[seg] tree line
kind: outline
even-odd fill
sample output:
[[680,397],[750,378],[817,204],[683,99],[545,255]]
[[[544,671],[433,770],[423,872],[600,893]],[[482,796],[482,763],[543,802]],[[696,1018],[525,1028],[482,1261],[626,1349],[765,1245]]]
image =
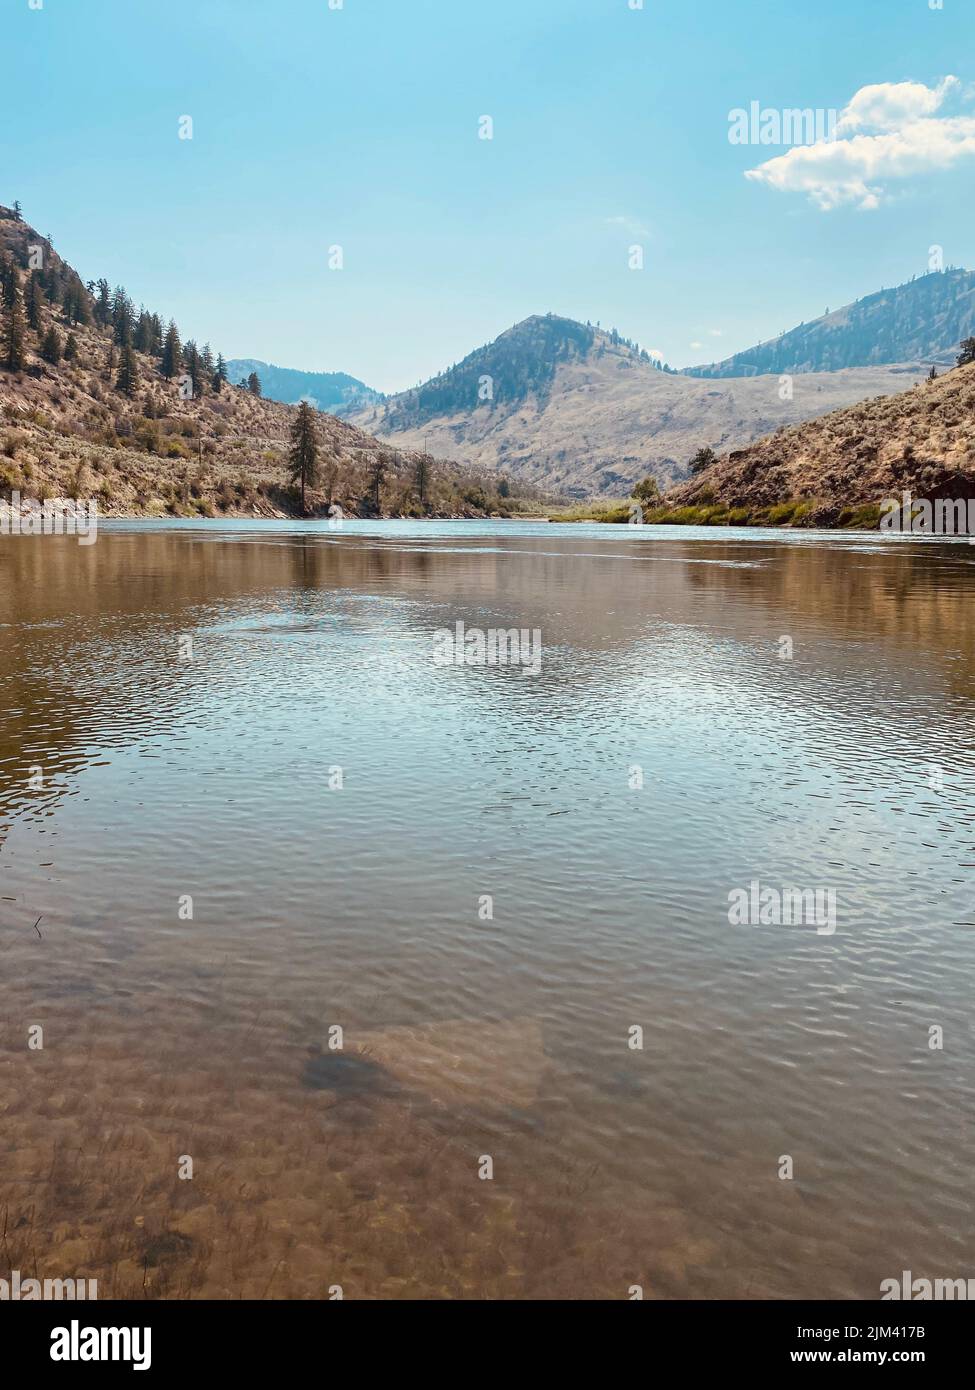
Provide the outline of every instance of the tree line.
[[[0,254],[0,365],[10,371],[21,371],[27,364],[27,333],[35,334],[39,357],[51,365],[79,361],[78,328],[95,328],[111,340],[108,363],[118,389],[128,397],[134,397],[140,382],[139,354],[154,360],[158,373],[166,379],[187,378],[194,397],[222,391],[229,379],[223,353],[214,354],[208,342],[201,349],[193,339],[182,340],[177,324],[172,318],[165,325],[160,315],[135,304],[123,286],[112,287],[104,277],[84,283],[75,271],[54,255],[50,237],[29,246],[26,235],[22,244]],[[256,372],[239,385],[259,398],[262,389]],[[14,222],[24,223],[20,203],[15,202],[12,212]],[[67,331],[62,334],[53,318],[58,312]]]

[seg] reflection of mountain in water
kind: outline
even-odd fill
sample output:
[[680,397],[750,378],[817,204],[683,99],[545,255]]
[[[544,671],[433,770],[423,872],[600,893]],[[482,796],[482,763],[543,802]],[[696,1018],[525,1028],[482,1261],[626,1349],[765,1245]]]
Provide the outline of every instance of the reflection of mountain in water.
[[[517,669],[467,667],[452,674],[451,695],[475,694],[503,720],[506,700],[539,702],[554,721],[588,717],[595,688],[620,704],[664,655],[702,687],[714,682],[782,700],[818,702],[824,727],[877,695],[875,680],[885,672],[885,698],[911,706],[912,693],[935,686],[970,696],[975,672],[975,636],[967,613],[973,573],[968,550],[960,546],[840,541],[789,543],[780,540],[603,535],[597,540],[548,529],[542,538],[500,529],[496,535],[438,541],[420,528],[414,538],[344,534],[324,529],[301,531],[103,533],[94,548],[55,538],[5,541],[2,554],[4,584],[0,609],[0,805],[7,815],[48,815],[79,770],[109,749],[147,743],[190,729],[206,709],[208,687],[308,680],[317,660],[342,661],[347,648],[328,645],[340,636],[372,647],[376,661],[394,657],[428,680],[426,657],[435,631],[462,619],[470,626],[541,628],[545,654],[541,674],[524,678]],[[777,660],[778,637],[801,627],[805,644],[789,667]],[[194,638],[194,660],[180,661],[179,642],[186,633]],[[28,789],[29,768],[44,769],[44,790]],[[966,721],[951,737],[970,749]]]

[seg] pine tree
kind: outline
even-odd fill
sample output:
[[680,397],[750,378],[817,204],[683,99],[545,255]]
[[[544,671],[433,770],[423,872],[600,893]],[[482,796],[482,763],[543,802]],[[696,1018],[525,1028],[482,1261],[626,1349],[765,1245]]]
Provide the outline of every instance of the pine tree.
[[218,393],[222,390],[223,385],[228,382],[228,375],[226,363],[221,352],[218,356],[217,362],[212,381],[214,391]]
[[14,221],[19,223],[23,221],[21,203],[18,201],[14,201],[13,210]]
[[425,454],[421,454],[417,460],[415,476],[418,500],[421,507],[426,505],[429,482],[429,457]]
[[151,352],[153,339],[152,322],[151,315],[142,307],[133,334],[133,345],[137,351],[147,354]]
[[66,318],[69,324],[89,324],[91,317],[88,299],[83,286],[79,281],[69,283],[64,296],[64,309]]
[[110,290],[107,280],[100,278],[95,284],[97,295],[95,306],[95,320],[101,326],[107,326],[111,320],[111,312],[112,308]]
[[9,253],[4,252],[0,258],[0,290],[2,290],[2,298],[5,305],[10,303],[16,278],[16,273],[14,263]]
[[975,337],[970,337],[961,342],[961,352],[957,359],[957,365],[960,366],[968,365],[975,362]]
[[122,351],[121,360],[116,383],[118,389],[130,399],[135,395],[138,385],[138,369],[135,354],[131,346],[126,346]]
[[262,393],[260,381],[256,372],[252,372],[247,379],[247,390],[256,397],[260,397]]
[[25,298],[25,305],[27,322],[30,328],[35,332],[40,329],[41,319],[41,311],[43,304],[43,292],[36,274],[32,274],[27,283]]
[[67,362],[76,362],[78,355],[78,347],[76,335],[72,331],[68,336],[64,351],[64,360]]
[[374,462],[371,483],[373,494],[373,503],[377,517],[381,514],[381,489],[386,476],[389,458],[385,452],[379,451]]
[[185,368],[191,379],[194,399],[203,394],[203,378],[201,358],[195,342],[190,339],[183,348],[183,361]]
[[20,371],[25,364],[25,322],[20,290],[16,270],[13,270],[12,287],[8,293],[4,324],[3,363],[9,371]]
[[131,346],[132,340],[133,307],[130,299],[123,287],[117,286],[112,297],[111,316],[115,341],[118,346],[123,347]]
[[318,450],[314,414],[307,402],[302,401],[300,405],[291,430],[291,447],[289,455],[290,477],[292,484],[300,483],[302,513],[306,512],[306,489],[314,485],[317,479],[317,462]]
[[182,364],[182,356],[179,337],[175,322],[171,320],[165,336],[162,355],[161,368],[162,374],[171,380],[180,369]]
[[62,355],[62,344],[60,336],[56,328],[52,325],[48,330],[41,345],[40,352],[43,359],[50,364],[56,366],[60,363]]
[[704,446],[698,450],[690,461],[689,468],[691,475],[696,475],[704,471],[717,461],[717,454],[708,446]]

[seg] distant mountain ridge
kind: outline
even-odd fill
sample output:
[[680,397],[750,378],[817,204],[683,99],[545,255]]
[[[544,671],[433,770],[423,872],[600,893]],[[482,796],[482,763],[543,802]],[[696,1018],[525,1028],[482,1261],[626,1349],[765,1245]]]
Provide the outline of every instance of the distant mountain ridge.
[[298,404],[303,398],[318,409],[339,415],[383,399],[382,394],[373,390],[361,381],[343,372],[311,372],[281,367],[255,359],[232,359],[227,364],[229,378],[235,385],[253,373],[258,374],[263,395],[286,404]]
[[593,351],[601,351],[604,342],[655,368],[649,353],[621,337],[615,329],[607,331],[550,313],[530,316],[499,335],[495,340],[474,350],[459,363],[421,385],[388,398],[381,415],[390,432],[414,428],[432,419],[465,410],[473,402],[488,405],[496,400],[514,406],[533,396],[544,400],[560,364],[586,360]]
[[805,374],[784,399],[776,375],[722,382],[698,380],[670,369],[616,331],[547,313],[529,317],[425,383],[344,415],[359,428],[399,447],[420,450],[571,496],[626,496],[635,482],[651,473],[664,485],[686,476],[690,458],[704,445],[718,452],[742,446],[771,431],[872,396],[903,390],[924,374],[924,368],[897,365]]
[[717,363],[684,368],[684,375],[702,378],[736,378],[770,374],[795,374],[912,362],[951,364],[961,341],[975,333],[975,273],[956,267],[918,277],[897,287],[879,291]]

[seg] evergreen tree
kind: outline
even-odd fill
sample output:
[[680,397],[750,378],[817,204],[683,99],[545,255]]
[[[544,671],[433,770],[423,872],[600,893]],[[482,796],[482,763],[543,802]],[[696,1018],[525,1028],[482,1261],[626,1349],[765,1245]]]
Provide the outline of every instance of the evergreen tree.
[[52,325],[48,330],[41,344],[40,352],[43,359],[50,364],[56,366],[60,363],[62,355],[62,344],[60,336],[56,328]]
[[78,349],[77,338],[73,332],[68,334],[64,352],[64,360],[67,362],[76,362],[78,355]]
[[0,258],[0,288],[4,304],[9,306],[16,280],[15,265],[9,253],[4,252]]
[[195,341],[189,340],[183,350],[183,359],[186,370],[191,377],[194,398],[199,397],[203,392],[203,381],[202,362]]
[[704,446],[698,450],[690,461],[689,468],[691,475],[697,475],[704,471],[717,461],[717,456],[709,446]]
[[961,352],[957,359],[957,365],[960,366],[968,365],[975,362],[975,337],[970,337],[961,342]]
[[27,283],[25,298],[25,305],[27,322],[30,328],[35,332],[40,329],[41,319],[41,311],[43,303],[43,293],[36,273],[30,276]]
[[302,401],[300,405],[291,430],[291,448],[289,453],[290,479],[293,484],[300,483],[302,512],[306,512],[306,489],[314,485],[317,479],[317,469],[318,447],[315,426],[314,413],[306,401]]
[[83,286],[78,282],[69,282],[66,289],[63,302],[66,319],[72,325],[89,323],[91,318],[88,299]]
[[381,489],[386,476],[389,460],[389,456],[383,451],[379,451],[376,455],[371,478],[372,499],[376,515],[381,515]]
[[200,357],[200,361],[205,380],[209,383],[212,378],[214,370],[214,365],[212,352],[209,343],[206,343]]
[[117,286],[112,297],[111,316],[115,343],[122,348],[131,346],[132,342],[133,310],[133,305],[123,287]]
[[118,389],[130,399],[135,395],[138,385],[138,369],[134,349],[129,345],[122,349],[121,360],[116,383]]
[[218,356],[217,362],[212,381],[214,391],[218,393],[222,390],[223,385],[228,381],[228,375],[226,363],[221,352]]
[[933,364],[928,375],[928,380],[931,381],[938,379],[938,373],[936,367]]
[[422,453],[417,460],[415,477],[418,499],[421,507],[426,505],[429,482],[429,468],[430,460],[428,455]]
[[259,378],[256,372],[252,372],[247,379],[247,390],[253,395],[257,397],[261,397],[261,386]]
[[13,216],[15,221],[19,223],[23,221],[21,204],[19,201],[15,201],[13,207]]
[[161,366],[162,375],[170,379],[176,376],[182,364],[182,356],[179,337],[175,322],[171,320],[166,333],[163,348]]
[[142,307],[133,334],[133,345],[137,351],[146,354],[150,354],[152,349],[153,335],[152,316]]
[[100,278],[95,284],[97,295],[95,305],[95,320],[101,326],[107,326],[111,320],[112,307],[110,289],[107,280]]
[[20,371],[25,363],[25,323],[20,291],[16,271],[13,271],[12,288],[8,294],[4,320],[3,363],[9,371]]

